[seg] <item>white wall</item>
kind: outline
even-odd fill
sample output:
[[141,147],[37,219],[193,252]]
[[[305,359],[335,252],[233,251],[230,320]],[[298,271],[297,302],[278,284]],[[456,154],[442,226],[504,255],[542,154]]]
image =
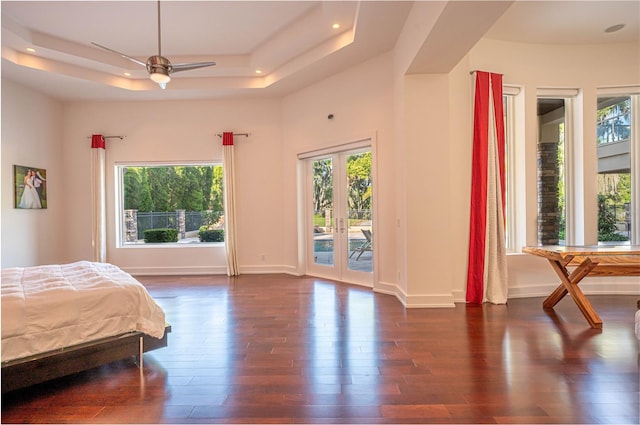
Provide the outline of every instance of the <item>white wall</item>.
[[[62,174],[63,166],[63,157],[60,149],[62,138],[62,104],[16,83],[2,79],[2,109],[1,172],[2,189],[1,194],[1,267],[27,266],[58,262],[61,249],[65,246],[67,234],[60,225],[61,220],[69,206],[65,197],[66,189]],[[47,209],[15,209],[13,189],[14,183],[13,165],[28,166],[45,169],[47,173]]]
[[279,100],[240,100],[74,103],[65,107],[63,148],[66,162],[65,178],[68,190],[76,193],[74,207],[65,217],[64,227],[68,229],[69,235],[66,260],[91,259],[91,211],[90,143],[87,137],[94,133],[125,136],[125,140],[108,139],[106,152],[107,172],[107,260],[134,274],[161,274],[226,273],[226,263],[222,246],[167,247],[117,248],[114,209],[114,165],[119,162],[134,161],[222,161],[221,139],[215,135],[227,131],[251,134],[248,138],[236,137],[236,154],[239,264],[243,273],[281,270],[283,263],[283,222],[282,207],[283,193],[295,188],[295,182],[283,181],[280,154],[281,150],[280,111]]

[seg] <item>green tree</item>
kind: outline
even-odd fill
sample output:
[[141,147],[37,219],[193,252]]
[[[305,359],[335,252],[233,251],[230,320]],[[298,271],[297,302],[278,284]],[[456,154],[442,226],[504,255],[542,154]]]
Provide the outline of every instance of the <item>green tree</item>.
[[155,211],[161,212],[172,211],[170,201],[170,190],[169,167],[147,167],[147,174],[150,191],[155,209]]
[[617,103],[597,110],[597,140],[598,144],[604,144],[618,141],[628,139],[630,135],[630,122],[631,100],[630,96],[616,99]]
[[147,173],[147,169],[140,167],[140,178],[141,184],[139,196],[139,203],[138,210],[141,212],[150,212],[154,210],[154,205],[153,200],[151,194]]
[[317,160],[313,162],[313,194],[314,210],[317,212],[321,212],[327,208],[332,208],[333,204],[333,198],[332,189],[333,185],[332,164],[332,159],[324,159],[322,160]]
[[616,190],[619,196],[619,202],[622,204],[629,204],[631,201],[631,173],[625,173],[623,174],[618,174],[619,178]]
[[211,199],[213,179],[213,167],[209,166],[205,166],[201,167],[196,167],[201,175],[200,183],[201,187],[202,197],[202,203],[201,210],[206,211],[211,209]]
[[372,194],[371,167],[371,151],[352,155],[347,158],[347,175],[349,191],[348,196],[348,208],[356,213],[354,218],[366,219],[370,219],[371,202]]
[[206,211],[212,209],[216,211],[223,211],[223,205],[222,192],[223,188],[222,175],[222,166],[187,166],[157,167],[128,167],[123,175],[125,209],[137,209],[141,212],[170,212],[180,209],[188,211]]
[[175,201],[175,209],[183,209],[187,211],[202,211],[203,196],[201,183],[202,177],[200,170],[195,167],[176,167],[175,183],[172,188]]
[[213,167],[212,179],[210,192],[209,205],[209,209],[213,211],[224,211],[223,200],[223,192],[224,188],[223,183],[223,167],[219,165]]
[[124,209],[139,209],[140,203],[140,194],[142,190],[141,176],[140,176],[138,167],[131,167],[126,169],[123,176],[124,196],[124,200],[123,205]]
[[180,205],[182,196],[182,183],[178,171],[181,167],[166,167],[167,178],[168,198],[168,205],[166,211],[174,211],[180,209]]

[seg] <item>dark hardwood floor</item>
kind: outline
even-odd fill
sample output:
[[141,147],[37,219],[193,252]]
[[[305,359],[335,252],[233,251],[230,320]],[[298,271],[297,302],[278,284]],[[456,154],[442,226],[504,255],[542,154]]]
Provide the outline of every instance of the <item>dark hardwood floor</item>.
[[505,306],[460,304],[450,309],[404,309],[396,299],[364,288],[308,277],[298,278],[284,275],[244,276],[233,279],[222,276],[174,277],[139,277],[165,311],[172,328],[168,347],[146,354],[142,372],[127,360],[2,396],[2,423],[580,423],[639,423],[639,345],[633,327],[638,296],[589,296],[604,322],[603,330],[592,330],[569,297],[551,311],[543,311],[541,298],[513,299]]

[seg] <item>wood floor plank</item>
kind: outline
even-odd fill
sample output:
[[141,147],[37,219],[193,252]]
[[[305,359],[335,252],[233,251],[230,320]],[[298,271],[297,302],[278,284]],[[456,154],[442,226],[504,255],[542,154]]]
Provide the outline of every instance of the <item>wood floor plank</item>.
[[130,359],[3,395],[1,418],[3,423],[466,423],[639,423],[639,344],[632,332],[637,296],[601,295],[588,297],[606,324],[602,330],[590,329],[574,303],[562,301],[551,311],[542,309],[543,298],[513,299],[506,305],[459,305],[450,309],[405,309],[395,298],[360,287],[315,278],[280,275],[241,276],[233,279],[223,276],[152,276],[139,278],[163,308],[172,327],[168,347],[146,354],[142,374]]

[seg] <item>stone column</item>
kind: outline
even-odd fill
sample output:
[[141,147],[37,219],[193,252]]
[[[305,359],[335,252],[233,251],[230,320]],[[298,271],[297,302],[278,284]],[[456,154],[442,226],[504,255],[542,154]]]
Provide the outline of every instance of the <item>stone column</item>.
[[134,209],[124,210],[125,236],[125,242],[136,242],[138,239],[138,231],[137,214],[138,210]]
[[541,141],[538,145],[538,173],[538,240],[541,245],[557,245],[559,242],[560,218],[560,214],[558,202],[558,185],[560,173],[558,159],[558,141],[546,142]]
[[178,229],[180,239],[185,239],[186,235],[186,225],[185,216],[186,210],[178,210],[176,211],[177,215]]

